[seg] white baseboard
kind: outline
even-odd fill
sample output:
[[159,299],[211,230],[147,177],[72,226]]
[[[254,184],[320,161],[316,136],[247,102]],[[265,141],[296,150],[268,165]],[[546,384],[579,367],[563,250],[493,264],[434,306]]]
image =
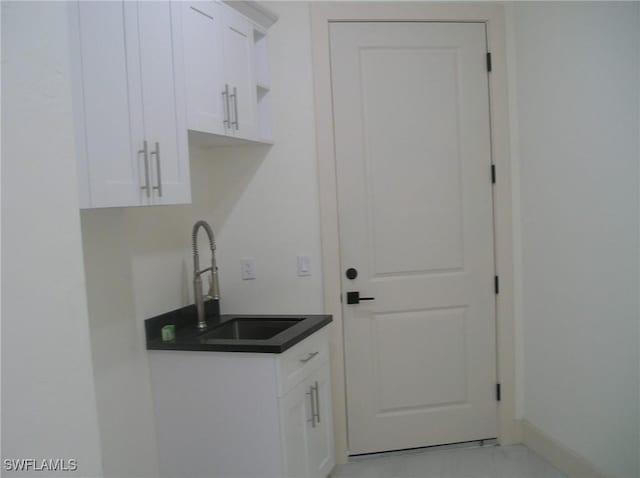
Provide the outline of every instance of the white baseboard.
[[529,448],[552,464],[562,472],[568,475],[569,478],[607,478],[607,475],[596,467],[585,458],[577,453],[554,440],[526,420],[522,420],[523,443]]
[[512,419],[508,425],[508,427],[499,426],[499,430],[498,441],[501,446],[505,446],[519,444],[523,443],[523,420],[517,419]]

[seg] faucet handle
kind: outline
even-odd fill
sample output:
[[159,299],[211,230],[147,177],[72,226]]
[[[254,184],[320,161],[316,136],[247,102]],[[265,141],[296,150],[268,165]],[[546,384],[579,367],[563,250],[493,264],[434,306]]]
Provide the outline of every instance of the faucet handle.
[[212,270],[210,275],[208,275],[209,290],[208,291],[207,296],[212,299],[219,299],[219,287],[218,283],[217,278],[214,274],[214,271]]
[[209,299],[213,298],[213,287],[212,274],[209,274],[207,277],[209,286],[208,291],[206,295],[206,298]]
[[216,289],[214,284],[213,273],[211,273],[211,274],[207,276],[209,288],[207,294],[207,298],[212,299],[216,298]]

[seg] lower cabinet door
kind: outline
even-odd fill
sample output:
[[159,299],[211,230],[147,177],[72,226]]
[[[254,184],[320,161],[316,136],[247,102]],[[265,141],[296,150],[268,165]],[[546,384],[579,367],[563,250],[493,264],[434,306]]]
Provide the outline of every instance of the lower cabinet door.
[[335,464],[334,455],[330,375],[329,363],[327,362],[318,369],[310,374],[306,379],[291,390],[280,400],[280,410],[282,423],[285,476],[291,478],[324,478],[328,476]]
[[309,476],[308,458],[309,441],[307,424],[312,417],[310,405],[311,396],[309,384],[305,381],[296,386],[280,399],[280,407],[283,447],[285,474],[286,478],[303,478]]
[[306,383],[314,395],[312,411],[316,413],[313,422],[307,422],[307,432],[308,458],[309,476],[315,478],[325,478],[331,471],[334,465],[333,424],[331,398],[330,370],[328,362],[311,375]]

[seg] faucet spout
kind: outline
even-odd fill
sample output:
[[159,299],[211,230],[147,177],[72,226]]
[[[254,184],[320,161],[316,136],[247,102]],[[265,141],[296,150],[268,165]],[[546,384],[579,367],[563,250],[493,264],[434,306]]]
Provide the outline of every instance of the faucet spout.
[[[209,290],[207,296],[212,299],[216,300],[220,299],[218,272],[215,256],[216,245],[212,228],[207,222],[200,220],[194,224],[192,231],[193,262],[194,264],[194,277],[193,281],[194,287],[194,296],[198,319],[198,329],[203,330],[207,328],[204,304],[204,299],[202,291],[202,282],[201,275],[206,272],[210,271]],[[204,229],[208,237],[211,253],[211,266],[201,270],[199,262],[199,255],[197,241],[197,236],[200,228]]]

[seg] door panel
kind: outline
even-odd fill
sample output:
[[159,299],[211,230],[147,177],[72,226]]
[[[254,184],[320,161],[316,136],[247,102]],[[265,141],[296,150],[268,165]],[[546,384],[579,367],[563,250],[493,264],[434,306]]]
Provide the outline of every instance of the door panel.
[[[377,355],[379,359],[377,370],[378,408],[381,414],[407,409],[413,409],[464,403],[467,397],[466,356],[465,350],[466,308],[456,308],[380,314],[374,314],[375,329],[373,338],[377,348]],[[415,350],[421,350],[421,354],[416,354]],[[422,376],[422,380],[415,379]]]
[[[378,275],[460,268],[462,264],[462,239],[460,169],[457,118],[457,68],[456,50],[451,48],[431,49],[410,48],[402,50],[382,48],[371,48],[362,50],[360,57],[361,65],[364,145],[367,153],[364,158],[369,224],[369,234],[373,241],[371,260],[374,274]],[[402,143],[407,154],[397,154],[398,143]],[[403,188],[388,188],[387,184],[402,184]],[[397,254],[398,247],[404,250],[403,254]]]
[[376,300],[343,306],[350,453],[356,454],[488,438],[496,436],[495,367],[495,314],[492,201],[490,175],[491,162],[485,29],[482,23],[358,23],[331,24],[331,57],[341,256],[342,268],[355,267],[359,273],[355,280],[343,279],[343,293],[355,290]]

